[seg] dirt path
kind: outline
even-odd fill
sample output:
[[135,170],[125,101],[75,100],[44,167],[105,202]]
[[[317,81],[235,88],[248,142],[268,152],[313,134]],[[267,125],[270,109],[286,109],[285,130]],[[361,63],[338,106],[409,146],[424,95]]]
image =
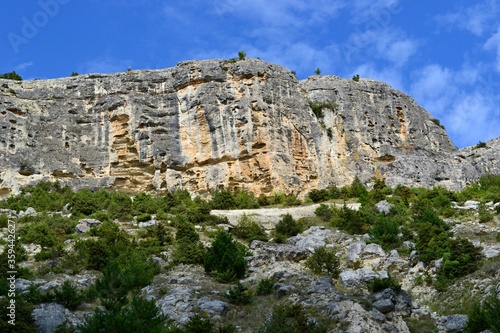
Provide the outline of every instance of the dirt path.
[[[267,208],[251,209],[229,210],[212,210],[209,214],[227,217],[231,225],[237,225],[242,216],[245,214],[261,224],[266,229],[273,229],[276,224],[280,220],[282,215],[289,214],[295,219],[306,217],[315,216],[314,212],[321,204],[313,204],[313,205],[293,207],[283,208]],[[351,209],[358,210],[361,204],[357,203],[346,204]],[[344,204],[329,204],[338,207],[342,207]]]

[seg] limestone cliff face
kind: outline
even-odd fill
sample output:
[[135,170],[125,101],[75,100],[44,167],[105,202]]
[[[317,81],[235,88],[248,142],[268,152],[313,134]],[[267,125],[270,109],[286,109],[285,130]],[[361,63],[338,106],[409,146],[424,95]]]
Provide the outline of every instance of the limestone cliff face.
[[[107,75],[85,75],[54,80],[17,82],[0,79],[0,195],[6,195],[24,185],[42,180],[60,180],[74,187],[111,187],[132,192],[184,188],[202,195],[217,188],[240,188],[266,194],[278,190],[301,195],[313,188],[335,184],[340,186],[350,183],[356,174],[366,183],[374,177],[384,177],[389,184],[460,187],[478,176],[478,171],[465,159],[453,156],[457,151],[443,130],[409,97],[382,83],[363,79],[358,82],[332,77],[313,77],[300,83],[288,69],[259,60],[249,59],[242,61],[211,60],[183,62],[174,68],[154,71],[136,71]],[[322,104],[325,117],[317,118],[310,107],[311,103]]]

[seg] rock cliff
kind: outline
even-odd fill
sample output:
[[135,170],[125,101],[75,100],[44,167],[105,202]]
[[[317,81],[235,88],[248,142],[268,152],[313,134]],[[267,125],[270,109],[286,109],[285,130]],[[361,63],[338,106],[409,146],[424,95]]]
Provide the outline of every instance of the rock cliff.
[[400,184],[425,187],[437,185],[458,189],[484,172],[499,171],[498,147],[489,150],[487,159],[478,164],[459,152],[436,121],[411,98],[383,83],[365,79],[354,81],[331,76],[315,76],[300,82],[288,69],[256,59],[188,61],[169,69],[136,71],[106,75],[92,74],[52,80],[16,81],[0,80],[0,194],[5,196],[21,186],[43,180],[59,180],[74,187],[110,187],[131,192],[183,188],[203,195],[216,188],[240,188],[259,193],[269,194],[277,190],[300,195],[314,188],[334,184],[339,186],[348,185],[357,174],[366,184],[375,177],[384,178],[389,185]]

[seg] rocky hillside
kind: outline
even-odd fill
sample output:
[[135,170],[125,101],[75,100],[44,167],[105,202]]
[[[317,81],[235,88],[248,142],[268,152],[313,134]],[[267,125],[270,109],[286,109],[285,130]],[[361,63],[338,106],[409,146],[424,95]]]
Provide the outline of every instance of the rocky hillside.
[[153,71],[133,71],[108,75],[92,74],[54,80],[16,81],[0,80],[0,165],[0,194],[5,196],[25,185],[42,180],[59,180],[76,188],[110,187],[133,192],[184,188],[201,195],[217,188],[241,188],[259,194],[269,194],[276,190],[301,195],[311,189],[334,184],[338,186],[348,185],[357,174],[365,184],[374,178],[384,178],[389,185],[400,184],[425,187],[436,185],[458,189],[485,172],[499,172],[498,149],[492,148],[479,160],[457,151],[440,125],[410,97],[383,83],[365,79],[357,81],[330,76],[315,76],[300,82],[288,69],[256,59],[236,60],[185,61],[173,68]]

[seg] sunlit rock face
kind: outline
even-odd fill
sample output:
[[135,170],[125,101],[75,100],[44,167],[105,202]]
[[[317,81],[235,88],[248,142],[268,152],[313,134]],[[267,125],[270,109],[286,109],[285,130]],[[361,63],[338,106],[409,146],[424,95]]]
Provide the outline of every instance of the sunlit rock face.
[[[42,180],[58,180],[75,188],[109,187],[130,192],[175,190],[181,188],[202,195],[219,188],[240,188],[260,194],[270,194],[276,191],[301,195],[314,188],[349,184],[357,174],[365,184],[378,177],[393,186],[397,184],[428,187],[438,185],[456,189],[477,178],[483,169],[476,169],[467,158],[462,158],[441,127],[410,97],[381,82],[363,79],[358,82],[331,76],[316,76],[300,82],[288,69],[256,59],[237,60],[185,61],[170,69],[135,71],[108,75],[92,74],[60,79],[16,82],[0,79],[0,195],[8,195],[22,186]],[[317,117],[312,109],[321,111],[324,117]]]

